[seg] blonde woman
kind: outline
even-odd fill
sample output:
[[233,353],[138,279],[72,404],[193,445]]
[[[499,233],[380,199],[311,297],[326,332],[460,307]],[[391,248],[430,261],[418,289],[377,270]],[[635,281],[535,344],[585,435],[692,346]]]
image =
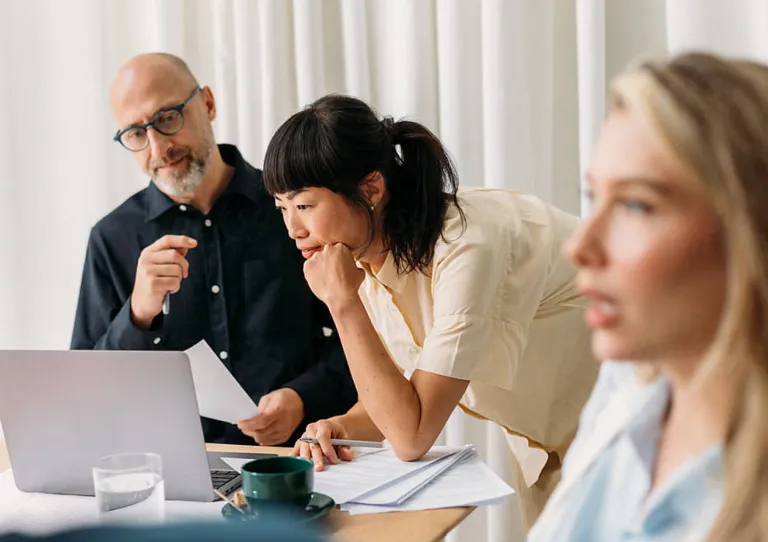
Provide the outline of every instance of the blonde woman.
[[529,536],[530,541],[702,540],[753,541],[768,540],[768,66],[690,53],[663,63],[647,63],[617,79],[613,87],[611,109],[596,146],[590,169],[592,213],[568,248],[579,268],[578,287],[593,301],[585,316],[593,329],[593,350],[598,358],[632,362],[605,362],[596,387],[582,415],[579,432],[565,460],[561,482]]

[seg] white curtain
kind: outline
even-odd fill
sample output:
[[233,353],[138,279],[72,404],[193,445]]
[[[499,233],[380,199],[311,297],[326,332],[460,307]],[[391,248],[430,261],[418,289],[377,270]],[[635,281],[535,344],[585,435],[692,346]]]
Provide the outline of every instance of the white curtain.
[[[383,0],[6,0],[0,2],[0,348],[68,348],[88,231],[99,218],[147,183],[128,154],[110,140],[114,131],[107,100],[110,82],[119,66],[133,54],[162,50],[184,57],[203,84],[210,85],[218,101],[217,139],[238,144],[247,159],[259,167],[271,133],[296,109],[329,92],[345,92],[369,101],[382,113],[423,121],[441,136],[455,160],[464,186],[504,187],[531,192],[571,212],[581,213],[580,182],[605,111],[607,82],[635,56],[702,48],[765,59],[768,55],[768,0]],[[454,413],[442,437],[449,443],[475,442],[481,455],[502,476],[507,477],[508,452],[499,428]],[[448,538],[461,542],[521,540],[518,514],[512,502],[504,506],[478,510]]]

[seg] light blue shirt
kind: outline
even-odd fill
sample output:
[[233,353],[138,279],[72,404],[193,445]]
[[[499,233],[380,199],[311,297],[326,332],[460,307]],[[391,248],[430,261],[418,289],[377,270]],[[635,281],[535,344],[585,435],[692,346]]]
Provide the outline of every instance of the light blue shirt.
[[637,378],[635,365],[630,363],[604,362],[595,388],[582,413],[579,431],[564,461],[562,479],[528,537],[529,542],[569,541],[600,542],[653,542],[699,540],[705,537],[720,509],[724,479],[722,446],[714,446],[684,464],[659,486],[649,493],[652,472],[661,431],[661,422],[670,400],[669,382],[663,376],[647,384]]

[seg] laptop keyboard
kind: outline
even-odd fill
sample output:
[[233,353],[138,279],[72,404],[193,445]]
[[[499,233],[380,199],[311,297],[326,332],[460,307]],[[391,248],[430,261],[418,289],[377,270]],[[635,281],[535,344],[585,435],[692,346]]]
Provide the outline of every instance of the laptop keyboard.
[[[226,495],[240,488],[241,486],[241,476],[239,472],[232,470],[227,470],[211,469],[210,472],[213,488],[218,490]],[[216,500],[220,500],[220,497],[216,496]]]

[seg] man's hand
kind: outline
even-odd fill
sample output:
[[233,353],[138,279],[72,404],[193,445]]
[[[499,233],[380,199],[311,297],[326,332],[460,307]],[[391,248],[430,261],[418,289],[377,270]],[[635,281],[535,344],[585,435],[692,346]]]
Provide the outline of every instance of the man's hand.
[[161,312],[163,300],[166,293],[176,293],[180,288],[181,280],[187,277],[189,272],[189,264],[185,257],[189,249],[197,246],[197,241],[187,236],[166,235],[144,249],[139,258],[133,292],[131,296],[131,316],[135,325],[141,328],[148,329],[156,316]]
[[304,418],[304,405],[300,397],[294,390],[287,388],[281,388],[263,396],[258,405],[259,415],[250,419],[239,422],[238,427],[244,434],[250,436],[260,445],[280,445],[289,439]]

